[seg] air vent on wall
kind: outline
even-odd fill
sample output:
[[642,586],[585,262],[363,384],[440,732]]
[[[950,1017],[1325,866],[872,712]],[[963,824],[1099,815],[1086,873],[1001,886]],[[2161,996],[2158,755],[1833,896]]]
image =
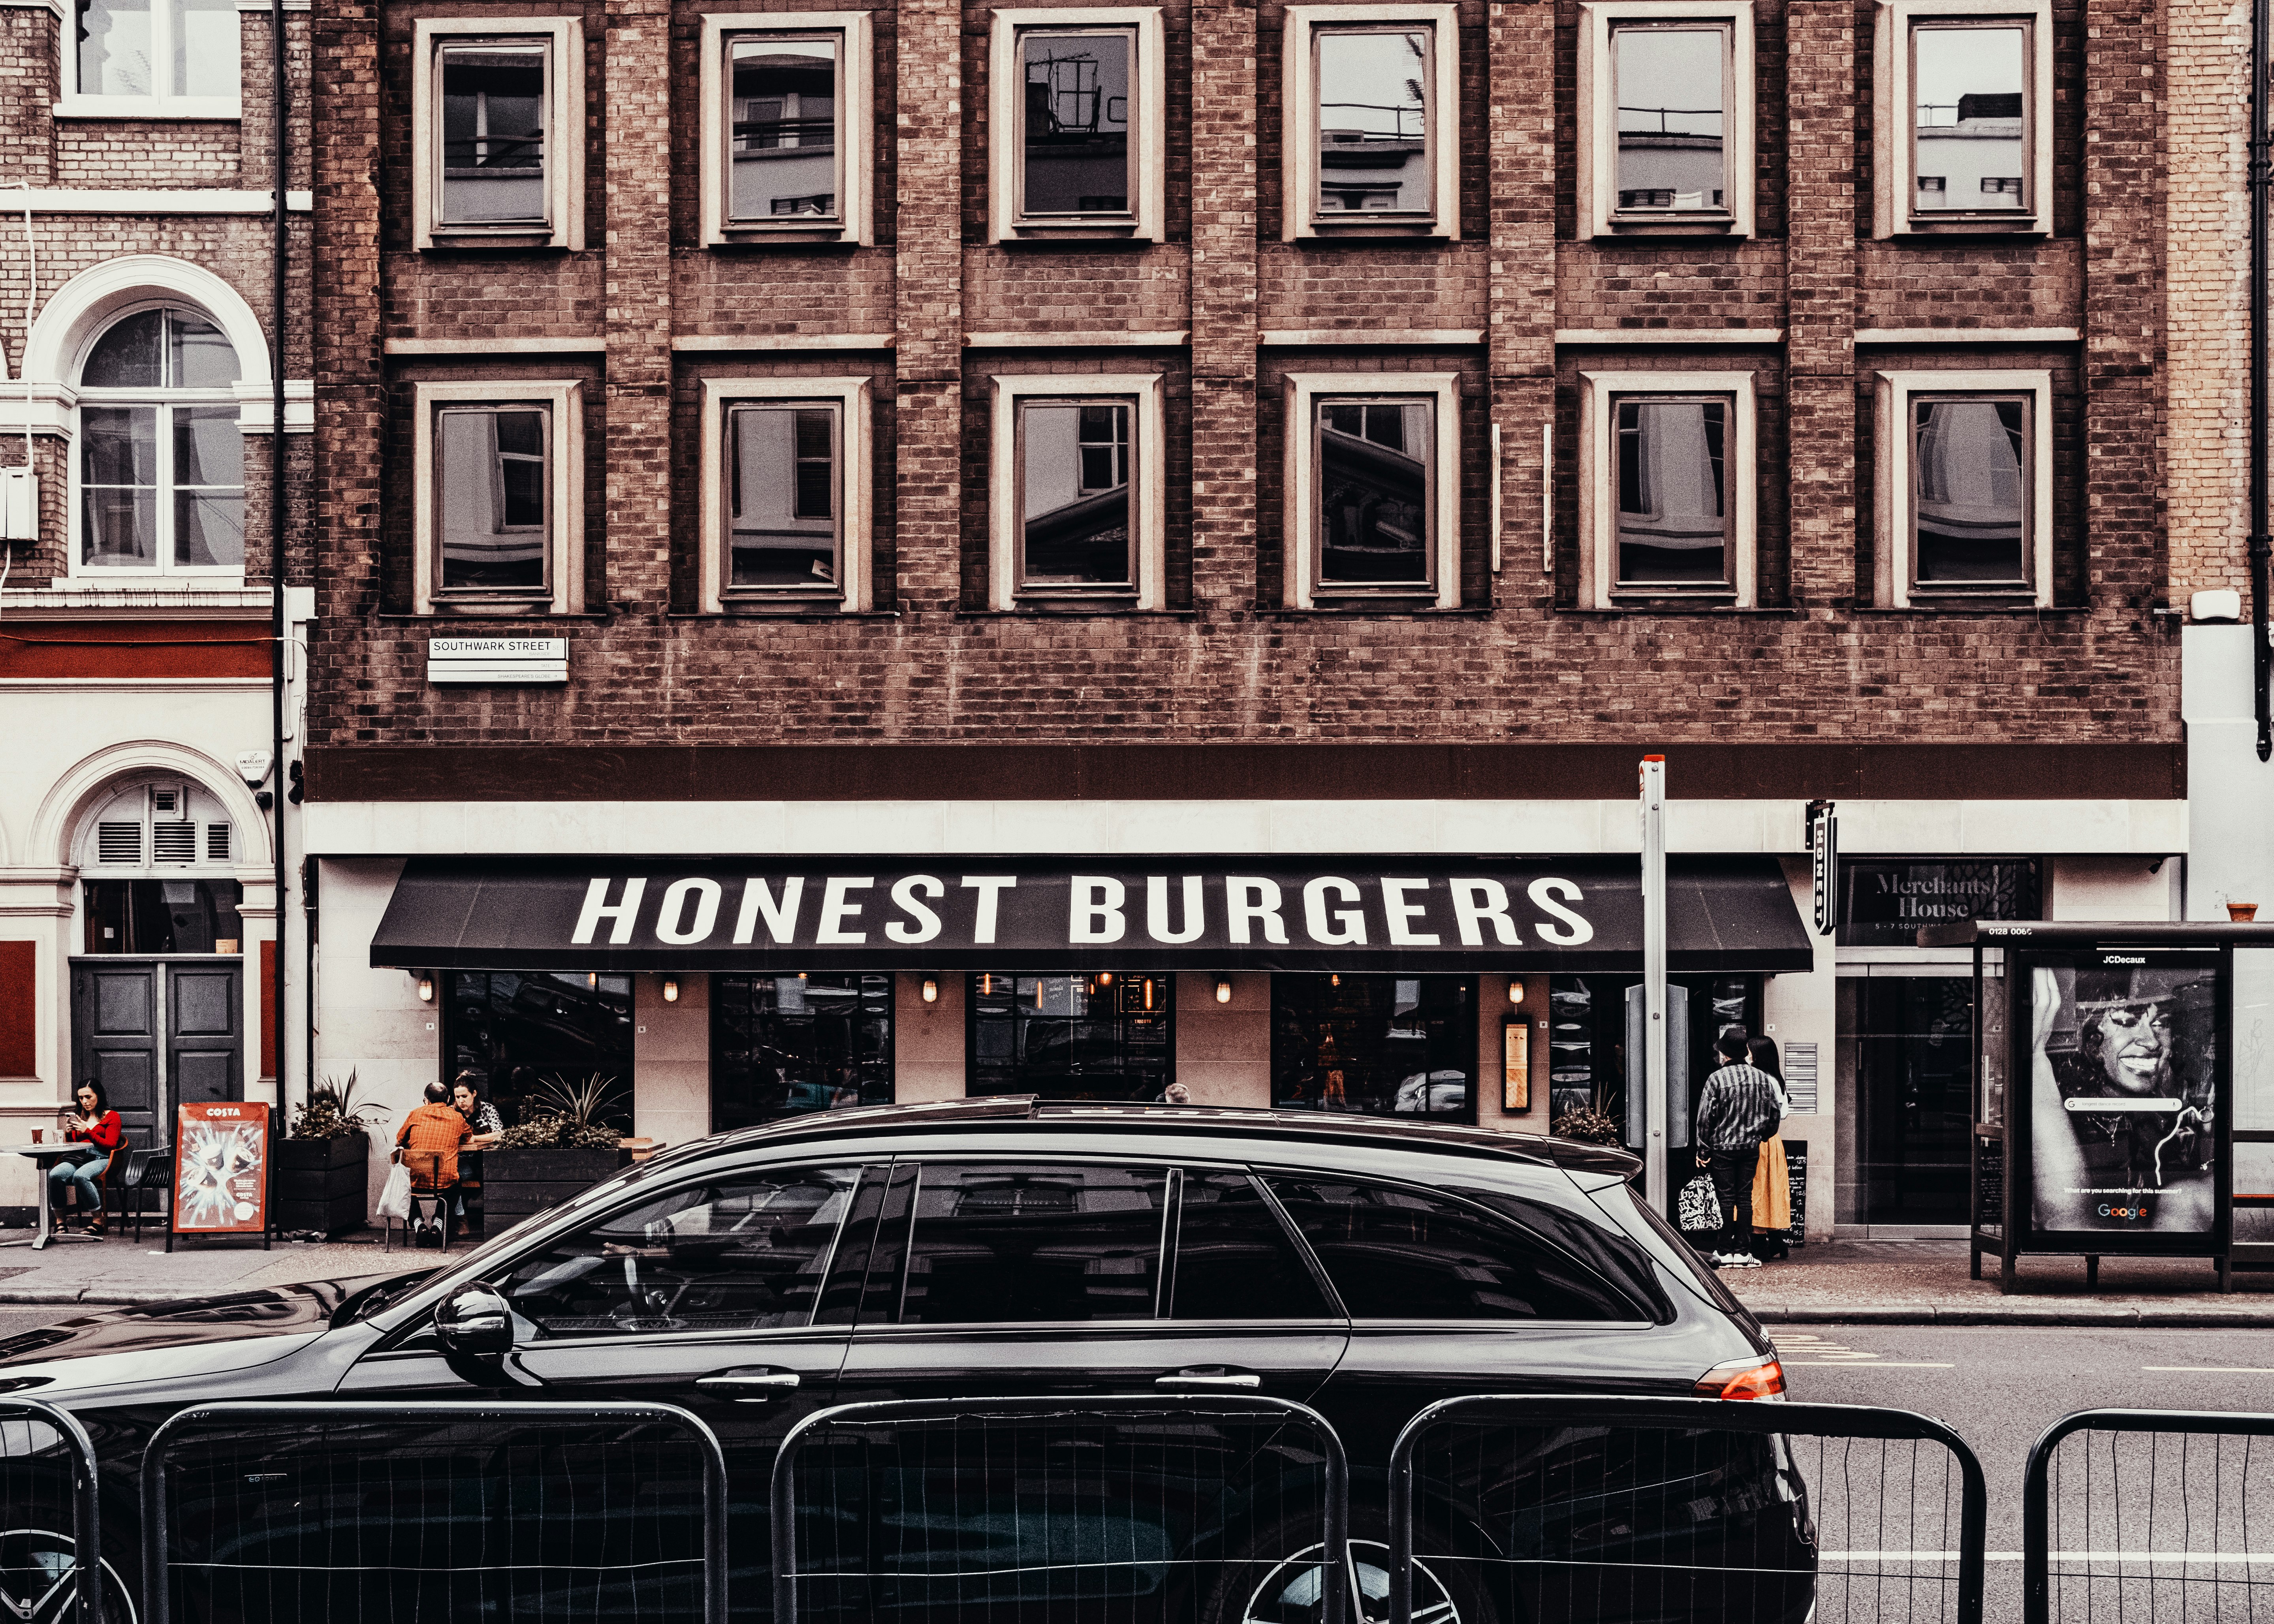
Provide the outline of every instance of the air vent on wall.
[[150,791],[153,811],[162,813],[175,813],[177,809],[177,801],[178,792],[176,788],[154,786]]
[[212,861],[225,861],[230,859],[231,825],[225,822],[207,824],[207,860]]
[[197,825],[192,823],[164,823],[154,824],[154,862],[161,864],[188,864],[195,862],[197,856]]
[[98,825],[98,855],[100,863],[139,866],[142,861],[142,827],[139,823],[104,822]]

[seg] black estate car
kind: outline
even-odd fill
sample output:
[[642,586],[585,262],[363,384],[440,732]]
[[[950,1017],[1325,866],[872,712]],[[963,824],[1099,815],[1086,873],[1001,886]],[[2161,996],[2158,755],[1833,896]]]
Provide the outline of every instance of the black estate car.
[[[712,1138],[661,1154],[478,1246],[418,1273],[102,1312],[0,1342],[0,1391],[62,1406],[88,1427],[103,1463],[107,1609],[115,1620],[139,1618],[137,1468],[153,1431],[185,1406],[221,1400],[554,1399],[668,1401],[712,1427],[728,1458],[733,1609],[738,1620],[768,1617],[768,1473],[786,1433],[823,1408],[866,1401],[1122,1395],[1265,1395],[1312,1406],[1338,1432],[1350,1459],[1356,1588],[1367,1619],[1383,1618],[1386,1465],[1394,1438],[1423,1406],[1453,1395],[1561,1392],[1768,1397],[1781,1390],[1772,1348],[1758,1325],[1630,1191],[1631,1159],[1597,1147],[1453,1127],[1255,1110],[1045,1105],[1005,1098],[837,1111]],[[1472,1464],[1463,1502],[1494,1507],[1488,1523],[1432,1535],[1505,1563],[1427,1560],[1422,1590],[1430,1624],[1517,1624],[1518,1619],[1735,1617],[1708,1583],[1680,1601],[1595,1582],[1583,1605],[1546,1583],[1552,1569],[1664,1571],[1722,1565],[1755,1575],[1744,1616],[1803,1620],[1813,1603],[1811,1531],[1800,1485],[1778,1440],[1704,1434],[1656,1451],[1573,1427]],[[243,1471],[215,1455],[214,1486],[169,1531],[184,1567],[286,1568],[305,1558],[261,1541],[314,1538],[316,1491],[285,1470]],[[1319,1619],[1314,1527],[1248,1517],[1232,1581],[1178,1609],[1201,1624],[1289,1624]],[[1212,1515],[1180,1490],[1111,1511],[1170,1559]],[[440,1618],[446,1611],[376,1598],[434,1555],[365,1561],[363,1605],[331,1617]],[[895,1514],[957,1522],[971,1538],[1000,1535],[999,1507],[963,1504],[953,1491]],[[222,1589],[189,1587],[175,1618],[281,1617]],[[382,1515],[412,1519],[442,1502],[398,1489]]]

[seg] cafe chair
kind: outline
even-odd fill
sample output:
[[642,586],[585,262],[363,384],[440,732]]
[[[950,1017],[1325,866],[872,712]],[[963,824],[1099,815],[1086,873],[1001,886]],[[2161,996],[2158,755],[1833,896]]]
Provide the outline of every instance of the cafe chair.
[[[442,1153],[436,1151],[416,1151],[406,1148],[398,1152],[410,1177],[410,1214],[404,1225],[407,1244],[416,1245],[417,1232],[429,1221],[429,1210],[440,1233],[440,1251],[448,1252],[449,1241],[449,1207],[456,1180],[443,1181],[440,1173]],[[383,1219],[383,1251],[392,1249],[393,1221]]]
[[139,1244],[142,1222],[146,1215],[159,1222],[168,1220],[174,1176],[173,1147],[169,1143],[144,1150],[132,1150],[117,1182],[121,1203],[115,1214],[122,1219],[132,1218],[133,1239]]
[[[118,1187],[122,1188],[125,1168],[130,1160],[130,1146],[126,1136],[122,1133],[120,1144],[112,1150],[95,1177],[102,1197],[92,1221],[103,1222],[106,1214],[124,1215],[112,1194],[115,1176]],[[65,1186],[65,1211],[76,1211],[79,1200],[77,1185]],[[64,1214],[56,1214],[56,1222],[60,1228]]]

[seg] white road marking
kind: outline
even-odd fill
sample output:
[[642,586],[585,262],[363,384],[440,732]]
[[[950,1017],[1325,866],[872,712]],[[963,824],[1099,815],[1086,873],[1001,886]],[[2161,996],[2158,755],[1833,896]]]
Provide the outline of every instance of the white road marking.
[[[2063,1551],[2052,1553],[2052,1562],[2074,1561],[2125,1564],[2169,1563],[2172,1564],[2256,1565],[2274,1564],[2274,1553],[2210,1553],[2097,1551]],[[1944,1551],[1873,1551],[1818,1552],[1818,1562],[1898,1561],[1946,1562],[1960,1560],[1962,1553]],[[2021,1562],[2025,1553],[2017,1550],[1985,1552],[1985,1560],[1995,1562]]]
[[2150,1365],[2140,1367],[2147,1372],[2193,1373],[2274,1374],[2274,1367],[2170,1366]]
[[1876,1355],[1857,1358],[1843,1358],[1816,1360],[1781,1360],[1781,1364],[1787,1368],[1809,1367],[1864,1367],[1886,1369],[1954,1368],[1954,1362],[1913,1362],[1880,1360]]

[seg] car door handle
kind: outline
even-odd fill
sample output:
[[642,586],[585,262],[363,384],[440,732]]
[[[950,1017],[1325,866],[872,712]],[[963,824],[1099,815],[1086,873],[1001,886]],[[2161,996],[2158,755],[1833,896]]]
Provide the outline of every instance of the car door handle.
[[783,1371],[728,1371],[699,1379],[695,1385],[703,1393],[740,1402],[764,1402],[798,1388],[802,1383],[798,1372]]
[[1254,1372],[1218,1368],[1215,1369],[1189,1369],[1162,1375],[1156,1379],[1156,1387],[1175,1390],[1199,1391],[1248,1390],[1260,1387],[1261,1378]]

